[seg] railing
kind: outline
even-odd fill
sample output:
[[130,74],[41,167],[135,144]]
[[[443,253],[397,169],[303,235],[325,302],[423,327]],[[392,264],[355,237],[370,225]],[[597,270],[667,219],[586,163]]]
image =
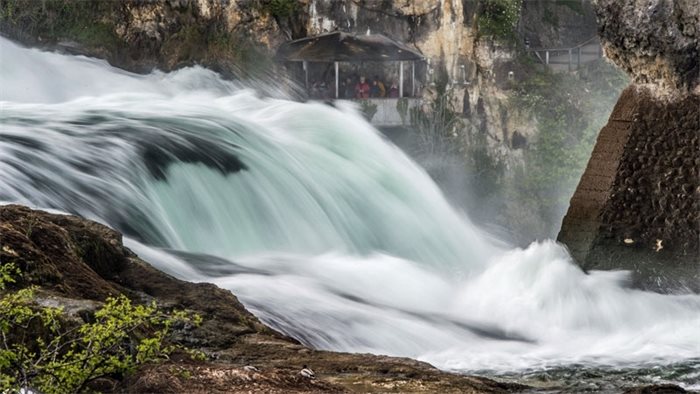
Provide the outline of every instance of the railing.
[[540,48],[528,49],[545,67],[549,67],[556,71],[572,71],[577,70],[584,64],[599,59],[603,56],[602,48],[598,38],[599,37],[595,36],[573,47],[557,48]]
[[[408,115],[411,109],[420,105],[422,101],[422,98],[412,97],[405,97],[401,99],[397,98],[373,98],[357,100],[353,100],[363,106],[375,107],[376,111],[370,120],[370,123],[375,126],[383,127],[392,126],[401,126],[409,122]],[[406,106],[405,119],[403,119],[399,110],[399,100],[405,100]]]

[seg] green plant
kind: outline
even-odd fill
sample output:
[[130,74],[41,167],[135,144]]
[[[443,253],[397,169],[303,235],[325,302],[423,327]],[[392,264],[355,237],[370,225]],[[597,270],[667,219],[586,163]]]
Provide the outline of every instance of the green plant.
[[371,121],[377,111],[377,105],[372,102],[368,100],[360,100],[361,111],[366,119],[369,121]]
[[120,41],[115,32],[115,26],[108,18],[100,17],[116,12],[120,6],[119,2],[95,1],[47,0],[42,1],[28,0],[0,0],[0,23],[5,31],[12,30],[21,31],[32,37],[37,37],[41,40],[54,41],[65,39],[75,40],[83,45],[114,49],[120,45]]
[[396,109],[400,116],[402,121],[402,125],[406,125],[406,119],[407,119],[409,115],[408,110],[408,99],[404,97],[397,99]]
[[262,0],[262,1],[259,7],[262,11],[267,13],[278,19],[283,18],[288,18],[300,9],[300,3],[296,0]]
[[481,0],[477,18],[479,34],[497,39],[503,41],[508,41],[514,39],[515,35],[515,28],[520,17],[520,12],[522,4],[522,0]]
[[135,305],[124,295],[107,299],[103,306],[94,313],[89,322],[77,322],[66,317],[61,308],[43,307],[35,302],[36,287],[8,290],[8,285],[15,283],[15,277],[19,272],[12,263],[0,266],[0,392],[7,393],[22,389],[50,394],[82,392],[90,382],[99,377],[110,376],[118,377],[133,371],[141,364],[161,360],[177,348],[168,342],[176,326],[201,324],[201,317],[182,311],[163,312],[154,302],[149,305]]

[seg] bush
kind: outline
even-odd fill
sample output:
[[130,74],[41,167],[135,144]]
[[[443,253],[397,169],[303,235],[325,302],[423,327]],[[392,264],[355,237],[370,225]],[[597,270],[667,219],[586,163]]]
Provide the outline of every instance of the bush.
[[361,108],[360,108],[362,113],[367,120],[367,121],[371,121],[378,109],[377,105],[368,100],[361,100],[360,103]]
[[478,16],[478,24],[479,34],[501,40],[506,41],[513,39],[515,36],[515,29],[520,16],[522,0],[481,0]]
[[97,378],[109,376],[118,378],[136,369],[139,365],[164,359],[177,348],[167,342],[177,325],[199,325],[202,319],[198,316],[181,311],[165,312],[159,309],[154,302],[149,305],[133,305],[129,299],[123,295],[108,299],[87,323],[71,321],[60,308],[42,307],[35,302],[36,286],[12,291],[7,289],[7,285],[15,282],[14,277],[20,272],[11,264],[4,264],[0,269],[0,391],[7,394],[21,389],[50,394],[83,392],[89,383]]

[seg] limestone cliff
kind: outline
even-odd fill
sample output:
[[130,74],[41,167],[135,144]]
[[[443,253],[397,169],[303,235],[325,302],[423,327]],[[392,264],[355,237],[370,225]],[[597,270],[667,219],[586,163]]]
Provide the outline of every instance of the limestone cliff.
[[636,83],[628,87],[619,100],[606,126],[601,132],[586,170],[571,201],[570,208],[563,222],[559,240],[568,245],[576,259],[587,269],[631,269],[637,286],[664,290],[700,290],[700,142],[700,106],[698,44],[700,40],[700,9],[695,2],[672,1],[598,0],[597,8],[601,36],[607,56],[630,73]]

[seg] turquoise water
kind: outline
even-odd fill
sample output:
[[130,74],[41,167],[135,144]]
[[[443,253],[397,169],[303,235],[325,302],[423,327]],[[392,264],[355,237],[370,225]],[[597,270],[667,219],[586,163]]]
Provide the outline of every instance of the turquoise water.
[[551,240],[533,244],[525,249],[511,248],[485,234],[468,220],[468,214],[452,208],[427,173],[372,128],[351,105],[330,106],[259,97],[255,90],[219,78],[214,72],[199,68],[140,76],[118,71],[99,61],[23,49],[0,38],[0,200],[75,213],[106,223],[127,234],[126,244],[152,265],[187,280],[213,282],[234,292],[261,320],[315,348],[415,357],[447,370],[512,379],[543,387],[606,390],[638,382],[669,381],[696,388],[700,335],[700,295],[660,295],[628,288],[625,272],[583,272],[573,263],[565,248]]

